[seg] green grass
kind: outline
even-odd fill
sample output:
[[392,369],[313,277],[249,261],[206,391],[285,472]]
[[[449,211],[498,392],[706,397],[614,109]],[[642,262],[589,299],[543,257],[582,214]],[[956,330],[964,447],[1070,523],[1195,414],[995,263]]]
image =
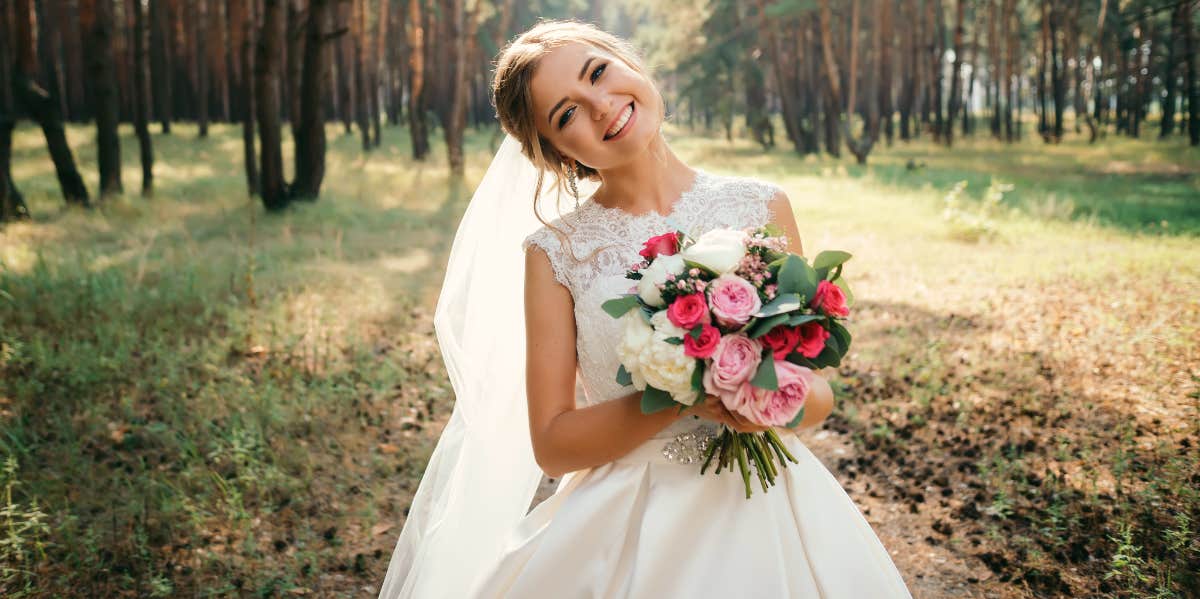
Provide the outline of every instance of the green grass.
[[[432,332],[432,312],[455,225],[492,152],[492,132],[470,134],[465,182],[448,178],[440,144],[425,165],[410,161],[405,130],[385,128],[385,145],[364,157],[357,138],[332,125],[325,191],[319,201],[271,216],[244,193],[239,129],[216,125],[203,140],[185,123],[168,136],[155,133],[156,195],[148,200],[131,191],[86,210],[64,208],[39,132],[25,125],[15,133],[13,173],[35,218],[0,229],[0,452],[15,459],[10,498],[0,524],[21,531],[21,542],[0,545],[1,589],[8,596],[52,596],[88,588],[95,595],[276,595],[307,589],[318,596],[351,596],[380,581],[404,512],[452,400]],[[1169,507],[1192,515],[1189,523],[1169,521],[1176,540],[1200,519],[1200,502],[1180,488],[1195,457],[1195,380],[1200,320],[1200,153],[1181,144],[1111,138],[1093,147],[1072,141],[1051,148],[1030,140],[1013,148],[985,139],[960,141],[950,152],[925,140],[877,149],[867,167],[825,157],[806,157],[672,130],[673,145],[685,160],[710,170],[762,177],[783,185],[792,199],[807,253],[835,247],[856,254],[847,268],[859,300],[854,353],[839,379],[843,420],[866,445],[894,443],[936,457],[941,448],[921,436],[944,418],[981,439],[991,438],[980,418],[1021,427],[1021,409],[1063,416],[1055,425],[1069,449],[1061,457],[1020,458],[1000,440],[979,449],[985,506],[997,506],[995,546],[1034,568],[1055,563],[1021,548],[1051,538],[1091,531],[1095,523],[1049,499],[1028,499],[1027,475],[1049,465],[1064,470],[1054,492],[1114,516],[1090,549],[1099,559],[1068,583],[1084,594],[1178,587],[1192,546],[1156,535]],[[965,179],[968,213],[994,178],[1015,185],[994,213],[982,217],[994,233],[971,243],[942,215],[944,195]],[[94,128],[73,125],[67,131],[87,183],[96,188]],[[136,141],[122,128],[126,189],[139,189]],[[1162,465],[1155,485],[1143,479],[1149,463]],[[1115,433],[1118,422],[1134,423],[1129,441]],[[1150,461],[1144,444],[1171,443]],[[1121,547],[1143,561],[1111,561]],[[1193,438],[1192,452],[1177,446],[1179,438]]]

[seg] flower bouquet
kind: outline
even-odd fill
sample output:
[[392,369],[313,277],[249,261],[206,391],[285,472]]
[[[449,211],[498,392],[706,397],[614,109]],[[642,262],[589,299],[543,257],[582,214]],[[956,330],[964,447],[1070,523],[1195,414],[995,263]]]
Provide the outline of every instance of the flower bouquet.
[[[786,239],[774,224],[754,230],[714,229],[694,240],[678,230],[650,238],[639,253],[645,260],[631,266],[625,276],[638,282],[630,292],[601,305],[610,316],[623,320],[624,332],[616,350],[621,363],[616,376],[616,382],[642,390],[641,411],[646,414],[677,406],[681,411],[711,395],[719,398],[726,408],[761,426],[793,428],[802,420],[813,369],[839,365],[852,339],[844,324],[853,296],[840,273],[850,254],[842,251],[822,251],[810,265],[803,257],[786,252]],[[751,463],[764,492],[773,484],[780,468],[796,461],[773,428],[760,433],[738,433],[726,427],[706,449],[701,474],[716,460],[716,473],[737,467],[745,483],[747,499],[751,496]]]

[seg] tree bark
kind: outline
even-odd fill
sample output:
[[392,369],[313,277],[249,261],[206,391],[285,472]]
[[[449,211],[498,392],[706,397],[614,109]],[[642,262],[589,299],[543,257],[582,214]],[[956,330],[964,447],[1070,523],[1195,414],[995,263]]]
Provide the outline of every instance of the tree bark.
[[133,37],[134,127],[138,139],[142,169],[142,195],[148,197],[153,193],[153,154],[151,137],[149,131],[149,104],[151,96],[146,49],[147,26],[146,9],[140,0],[134,0],[132,7],[134,19]]
[[255,68],[257,120],[261,147],[260,156],[260,192],[265,208],[270,211],[283,210],[288,204],[288,191],[283,178],[279,106],[281,101],[280,84],[281,74],[280,61],[285,32],[284,0],[264,0],[261,29],[258,36]]
[[333,0],[310,0],[306,25],[303,61],[304,67],[301,78],[299,120],[295,143],[295,177],[292,189],[292,197],[298,199],[313,200],[318,197],[325,170],[326,140],[324,126],[324,88],[329,79],[329,54],[325,45],[334,38],[331,30]]
[[[872,66],[865,75],[868,86],[867,116],[862,137],[857,139],[850,133],[848,121],[853,111],[856,90],[852,82],[846,112],[847,120],[838,119],[842,136],[859,164],[865,164],[874,141],[870,133],[876,126],[878,115],[877,95],[874,88],[878,80],[877,73],[873,72],[878,66],[878,60],[874,60]],[[833,51],[831,15],[829,0],[819,0],[821,40],[825,65],[829,82],[829,88],[834,107],[839,107],[843,105],[841,101],[840,74]],[[850,45],[851,65],[856,65],[859,28],[859,0],[852,0],[851,8]],[[881,42],[878,26],[873,34],[873,44],[877,49]],[[877,5],[886,0],[873,0]],[[828,116],[837,117],[837,112]]]
[[30,218],[29,212],[22,195],[11,178],[11,161],[12,133],[16,119],[16,101],[7,82],[13,79],[15,68],[14,54],[12,45],[14,26],[14,17],[11,4],[0,5],[0,223],[14,220]]
[[120,147],[117,127],[119,116],[118,94],[113,63],[112,39],[113,35],[113,8],[110,0],[82,0],[80,4],[80,17],[87,41],[89,70],[95,102],[95,117],[97,129],[97,146],[101,197],[122,192]]
[[256,112],[254,70],[254,55],[256,23],[257,19],[256,12],[253,7],[257,0],[230,0],[231,23],[237,32],[236,38],[237,43],[230,49],[240,57],[238,85],[241,102],[240,111],[240,119],[242,124],[243,154],[248,194],[253,197],[259,194],[259,179],[257,165],[255,143],[255,124]]
[[149,2],[150,30],[150,40],[151,74],[154,90],[153,98],[156,118],[160,121],[162,134],[169,134],[173,111],[172,84],[173,69],[170,31],[168,25],[168,10],[164,1]]
[[1198,50],[1196,42],[1196,25],[1192,16],[1192,7],[1191,3],[1186,2],[1181,5],[1184,41],[1185,79],[1185,92],[1188,104],[1188,127],[1190,146],[1200,146],[1200,88],[1197,81],[1197,67],[1195,54]]
[[13,92],[15,103],[42,128],[64,198],[67,203],[89,206],[88,192],[80,175],[65,135],[58,101],[36,82],[37,66],[37,56],[33,32],[37,30],[37,23],[32,0],[15,0],[15,10],[16,47],[14,54],[15,72],[13,78]]
[[1052,139],[1054,143],[1058,143],[1062,140],[1064,125],[1064,115],[1066,100],[1065,71],[1066,67],[1066,60],[1062,53],[1062,47],[1059,40],[1061,31],[1062,6],[1051,7],[1050,18],[1050,32],[1051,52],[1050,56],[1051,82],[1054,105],[1054,118],[1052,132]]
[[965,0],[956,0],[955,7],[955,24],[953,34],[953,46],[954,58],[951,76],[951,85],[949,94],[948,113],[942,133],[942,140],[948,148],[953,144],[953,131],[960,102],[963,55],[965,51],[963,45],[965,6]]
[[[303,67],[304,47],[306,42],[305,9],[297,0],[287,0],[286,13],[284,70],[285,74],[286,112],[293,138],[299,136],[300,122],[300,90]],[[307,14],[311,16],[311,2],[309,2]]]
[[410,134],[413,158],[422,161],[429,153],[428,133],[424,99],[425,91],[425,34],[421,0],[409,0],[409,27],[408,34],[410,54],[409,110]]
[[194,14],[195,21],[192,25],[193,36],[195,47],[192,53],[193,61],[193,77],[196,86],[195,103],[199,138],[207,137],[209,116],[209,96],[208,51],[207,42],[208,0],[193,0]]

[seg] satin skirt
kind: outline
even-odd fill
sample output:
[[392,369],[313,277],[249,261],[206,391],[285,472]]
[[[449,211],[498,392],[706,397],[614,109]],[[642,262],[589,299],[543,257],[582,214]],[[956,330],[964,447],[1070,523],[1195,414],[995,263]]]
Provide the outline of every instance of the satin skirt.
[[536,506],[520,523],[504,554],[470,595],[481,598],[601,598],[750,597],[873,598],[911,597],[883,544],[838,482],[794,434],[780,434],[799,463],[789,463],[766,493],[752,475],[753,496],[746,500],[743,480],[737,470],[699,475],[699,465],[672,463],[661,452],[666,439],[653,439],[612,463],[566,475],[555,494]]

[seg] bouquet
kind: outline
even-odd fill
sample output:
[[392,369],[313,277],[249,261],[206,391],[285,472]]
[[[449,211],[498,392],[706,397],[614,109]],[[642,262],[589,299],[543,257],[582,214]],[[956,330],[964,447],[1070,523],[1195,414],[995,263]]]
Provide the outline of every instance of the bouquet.
[[[714,395],[730,410],[761,426],[793,428],[802,420],[813,369],[839,365],[852,340],[844,325],[853,297],[841,275],[843,264],[852,256],[842,251],[822,251],[810,265],[803,257],[786,252],[786,239],[774,224],[753,230],[714,229],[694,240],[678,230],[647,239],[640,254],[645,260],[631,266],[625,277],[638,282],[628,293],[603,303],[602,308],[610,315],[623,321],[623,335],[616,349],[621,363],[615,380],[642,391],[641,411],[648,414],[675,406],[681,410]],[[780,468],[795,460],[773,428],[760,433],[738,433],[726,427],[706,449],[701,474],[716,460],[716,473],[737,467],[745,483],[747,499],[751,496],[751,464],[764,492],[774,483]]]

